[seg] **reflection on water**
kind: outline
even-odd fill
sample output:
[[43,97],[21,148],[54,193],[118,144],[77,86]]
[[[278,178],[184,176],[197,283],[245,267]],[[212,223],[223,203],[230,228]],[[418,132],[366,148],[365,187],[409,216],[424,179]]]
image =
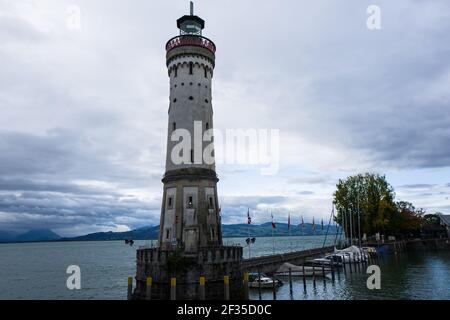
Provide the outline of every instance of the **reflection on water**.
[[[134,247],[127,246],[121,241],[107,242],[32,243],[28,244],[0,244],[0,299],[126,299],[127,277],[135,275],[135,260],[137,247],[141,245],[150,245],[149,241],[137,241]],[[318,278],[315,291],[311,280],[307,281],[307,295],[303,294],[303,283],[301,279],[294,279],[294,299],[450,299],[450,252],[434,252],[394,255],[379,261],[382,273],[382,290],[369,291],[366,286],[367,275],[363,273],[340,274],[333,286],[331,279],[327,279],[326,287],[323,286],[322,280]],[[317,236],[313,237],[288,237],[276,238],[275,246],[276,252],[286,252],[292,250],[300,250],[322,246],[324,237]],[[66,270],[69,265],[78,265],[81,269],[81,280],[82,290],[69,291],[66,287],[67,274]],[[273,243],[271,238],[258,238],[251,249],[252,256],[272,254]],[[287,282],[277,290],[278,299],[290,299],[289,286]],[[245,244],[245,239],[225,239],[225,243]],[[262,293],[262,299],[272,299],[273,295],[270,290]],[[251,299],[258,299],[258,290],[251,290]],[[246,258],[248,251],[244,248]]]

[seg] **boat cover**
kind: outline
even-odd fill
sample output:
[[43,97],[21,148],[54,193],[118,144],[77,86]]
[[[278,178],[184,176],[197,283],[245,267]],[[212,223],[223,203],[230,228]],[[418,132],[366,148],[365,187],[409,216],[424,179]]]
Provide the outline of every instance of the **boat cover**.
[[303,269],[302,266],[292,265],[294,264],[288,263],[284,263],[284,264],[280,266],[276,273],[282,273],[289,272],[289,270],[290,268],[292,272],[302,272]]

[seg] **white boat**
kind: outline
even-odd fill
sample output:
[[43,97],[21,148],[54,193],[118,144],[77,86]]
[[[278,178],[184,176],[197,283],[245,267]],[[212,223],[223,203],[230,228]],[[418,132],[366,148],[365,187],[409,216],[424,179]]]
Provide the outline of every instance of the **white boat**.
[[334,255],[338,255],[342,256],[345,260],[346,263],[351,262],[360,262],[364,260],[368,260],[369,254],[364,248],[359,248],[356,246],[351,246],[349,247],[341,250],[337,250],[335,249]]
[[[315,265],[321,268],[323,267],[321,266],[325,266],[325,268],[331,269],[331,264],[333,264],[333,266],[340,266],[343,264],[340,262],[335,261],[335,259],[336,257],[325,256],[327,257],[321,258],[317,258],[309,262],[313,265]],[[342,262],[342,259],[341,260]]]
[[344,255],[340,254],[329,254],[331,255],[327,255],[323,258],[319,258],[312,260],[313,265],[314,264],[323,265],[330,267],[331,267],[331,264],[333,264],[333,266],[341,266],[343,263],[344,259],[346,259]]
[[250,282],[249,283],[249,287],[252,288],[260,288],[258,287],[265,288],[273,288],[274,284],[275,286],[279,286],[280,285],[280,281],[267,277],[260,277],[262,278],[257,278]]
[[[322,266],[299,266],[288,263],[284,263],[275,273],[276,276],[285,277],[289,276],[289,269],[292,277],[302,277],[304,273],[304,275],[309,277],[314,275],[318,277],[323,276],[323,270]],[[326,265],[325,270],[326,276],[330,273],[330,269]]]

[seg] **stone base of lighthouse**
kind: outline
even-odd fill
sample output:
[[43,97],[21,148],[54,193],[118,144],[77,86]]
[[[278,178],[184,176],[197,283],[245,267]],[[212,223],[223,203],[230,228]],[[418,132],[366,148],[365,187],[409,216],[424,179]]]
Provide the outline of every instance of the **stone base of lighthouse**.
[[244,300],[244,292],[242,266],[242,247],[217,246],[217,247],[200,248],[196,253],[173,250],[166,250],[159,248],[142,248],[137,251],[137,263],[136,286],[132,299],[141,300],[147,299],[147,278],[152,277],[151,300],[171,300],[171,278],[176,278],[176,300],[200,300],[200,277],[205,277],[205,296],[207,300],[223,300],[225,292],[224,276],[229,276],[230,300]]

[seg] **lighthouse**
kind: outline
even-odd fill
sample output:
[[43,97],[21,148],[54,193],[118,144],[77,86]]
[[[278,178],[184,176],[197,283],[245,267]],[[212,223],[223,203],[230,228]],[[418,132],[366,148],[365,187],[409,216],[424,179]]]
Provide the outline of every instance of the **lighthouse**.
[[194,14],[193,6],[191,2],[191,14],[183,16],[176,21],[181,34],[169,40],[166,46],[166,61],[170,82],[169,115],[166,164],[166,170],[163,181],[164,185],[164,193],[162,205],[160,226],[159,243],[166,248],[182,246],[186,251],[193,252],[199,247],[222,244],[220,225],[219,208],[216,185],[218,181],[214,163],[213,135],[212,82],[215,64],[215,56],[216,48],[213,42],[202,35],[205,24],[204,20]]
[[164,299],[196,300],[201,298],[212,299],[223,299],[225,289],[232,300],[244,298],[242,266],[242,246],[223,246],[220,209],[217,191],[218,178],[215,167],[214,156],[212,89],[216,55],[216,47],[213,41],[203,36],[205,21],[194,13],[193,3],[191,2],[190,14],[177,19],[179,34],[168,41],[166,45],[166,62],[170,89],[168,115],[167,148],[165,173],[162,180],[163,188],[158,246],[151,248],[140,248],[137,252],[136,288],[132,297],[137,299]]

